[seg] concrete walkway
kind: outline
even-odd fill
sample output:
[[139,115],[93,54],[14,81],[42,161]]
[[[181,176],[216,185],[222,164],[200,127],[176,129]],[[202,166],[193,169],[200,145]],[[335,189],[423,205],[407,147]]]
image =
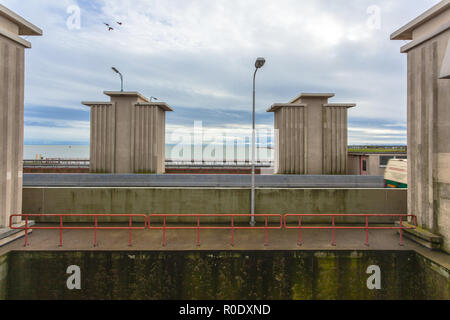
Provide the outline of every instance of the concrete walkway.
[[[17,240],[0,248],[0,252],[5,250],[411,250],[415,248],[416,244],[403,237],[404,246],[399,246],[399,234],[394,230],[369,230],[369,246],[365,246],[365,230],[336,230],[336,246],[331,246],[332,230],[302,230],[302,238],[303,242],[302,246],[297,246],[298,230],[268,230],[268,245],[264,246],[265,236],[264,230],[235,230],[234,237],[234,246],[231,246],[231,230],[207,230],[200,230],[200,246],[196,246],[197,236],[197,230],[166,230],[166,246],[162,247],[162,230],[132,230],[132,247],[128,246],[129,234],[128,230],[98,230],[98,246],[94,248],[94,230],[63,230],[63,246],[59,248],[59,230],[34,230],[28,237],[28,246],[24,248],[24,237]],[[87,226],[78,224],[65,224],[65,226]],[[54,224],[39,224],[39,226],[58,226]]]

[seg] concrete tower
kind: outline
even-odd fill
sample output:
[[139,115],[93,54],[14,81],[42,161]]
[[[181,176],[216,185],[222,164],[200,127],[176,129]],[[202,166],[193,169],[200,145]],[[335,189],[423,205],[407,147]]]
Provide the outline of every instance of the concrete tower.
[[165,102],[152,102],[137,92],[105,91],[104,94],[110,96],[110,102],[81,102],[91,108],[90,162],[90,172],[95,173],[165,173],[165,111],[173,111]]
[[274,112],[275,142],[275,172],[282,174],[346,174],[347,166],[347,109],[356,105],[354,104],[329,104],[327,100],[335,95],[331,93],[303,93],[288,103],[275,103],[266,111]]
[[23,39],[20,35],[35,36],[41,36],[43,31],[5,7],[0,4],[0,229],[9,225],[9,218],[11,214],[20,214],[22,210],[23,137],[24,123],[24,52],[26,48],[31,48],[31,43]]
[[[391,40],[412,40],[401,48],[401,52],[407,54],[407,133],[408,155],[408,213],[418,216],[418,223],[422,228],[442,236],[443,240],[443,249],[450,253],[450,79],[450,1],[446,0],[439,3],[395,32],[391,36]],[[428,246],[433,246],[430,236],[423,237]]]

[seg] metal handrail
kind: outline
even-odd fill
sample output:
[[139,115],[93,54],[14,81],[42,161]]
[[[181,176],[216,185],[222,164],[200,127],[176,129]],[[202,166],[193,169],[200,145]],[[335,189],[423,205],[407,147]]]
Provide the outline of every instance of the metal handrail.
[[[144,230],[147,226],[147,216],[144,214],[14,214],[10,216],[10,228],[12,229],[25,230],[25,246],[28,246],[28,229],[59,230],[60,238],[59,246],[62,246],[62,230],[95,230],[94,246],[98,245],[97,236],[97,230],[129,230],[129,246],[132,246],[131,231],[134,230]],[[128,226],[126,227],[114,226],[98,226],[98,217],[129,217]],[[83,227],[79,226],[64,226],[63,221],[63,217],[94,217],[94,226],[87,226]],[[46,226],[42,227],[36,226],[29,226],[28,223],[29,217],[59,217],[59,226]],[[144,227],[132,227],[132,217],[139,217],[144,218]],[[25,217],[25,226],[14,226],[11,220],[15,217]]]
[[[282,214],[261,214],[255,215],[256,219],[260,218],[264,218],[265,223],[264,226],[238,226],[234,225],[234,217],[251,217],[251,214],[150,214],[148,217],[148,229],[154,229],[163,230],[163,241],[162,245],[165,246],[166,244],[166,230],[189,229],[194,230],[192,229],[197,229],[197,246],[200,246],[200,229],[227,229],[231,230],[231,245],[234,246],[234,231],[243,229],[250,230],[265,229],[265,245],[268,245],[268,229],[282,229],[283,223]],[[230,226],[200,226],[200,217],[231,217]],[[167,217],[197,217],[197,222],[196,226],[168,226],[166,221]],[[151,217],[163,217],[163,226],[151,226]],[[280,222],[280,226],[268,226],[268,217],[278,217]]]
[[[151,214],[147,215],[143,214],[14,214],[10,216],[9,225],[11,229],[25,230],[25,246],[28,245],[28,230],[34,229],[55,230],[59,230],[59,246],[62,246],[62,230],[94,230],[95,235],[94,240],[94,246],[98,246],[97,235],[98,230],[129,230],[129,246],[132,246],[131,230],[163,230],[163,240],[162,245],[166,246],[166,230],[177,230],[182,229],[197,230],[197,246],[200,246],[200,230],[205,229],[215,230],[220,229],[224,229],[231,230],[231,245],[234,246],[234,234],[235,230],[265,230],[265,245],[268,245],[268,230],[275,229],[298,229],[298,245],[302,245],[302,229],[332,229],[332,245],[336,246],[335,237],[335,231],[341,229],[362,229],[366,231],[366,238],[365,245],[369,245],[368,231],[376,229],[395,229],[399,230],[400,238],[400,245],[403,245],[403,230],[412,229],[416,229],[418,224],[416,215],[400,214],[285,214],[284,217],[280,214],[256,214],[255,217],[259,222],[263,217],[264,221],[264,226],[235,226],[235,217],[251,217],[251,214]],[[94,217],[94,226],[64,226],[63,217]],[[29,217],[59,217],[59,226],[29,226]],[[399,217],[399,226],[369,226],[369,217]],[[98,226],[98,219],[104,217],[128,217],[128,226]],[[200,217],[231,217],[230,225],[210,226],[202,226],[200,223]],[[363,226],[344,226],[335,224],[335,217],[365,217],[365,222]],[[196,225],[192,226],[167,226],[167,219],[171,217],[196,217]],[[302,224],[302,217],[332,217],[331,226],[314,226]],[[151,217],[163,217],[162,226],[151,225]],[[144,226],[133,226],[133,218],[138,217],[144,219]],[[25,222],[23,226],[14,225],[12,221],[16,217],[24,218]],[[298,225],[288,225],[287,221],[289,217],[298,217]],[[269,225],[269,217],[275,218],[279,218],[280,225]],[[402,224],[409,219],[412,220],[413,225],[409,227]]]
[[[402,233],[404,229],[417,229],[417,218],[415,215],[401,214],[284,214],[284,229],[299,229],[298,240],[298,245],[302,245],[301,230],[304,229],[332,229],[332,245],[335,246],[335,229],[362,229],[366,230],[366,240],[365,245],[368,246],[369,245],[368,236],[368,230],[375,229],[398,229],[400,234],[400,245],[403,245],[403,235]],[[369,226],[369,217],[399,217],[400,223],[399,227],[393,226]],[[331,226],[306,226],[302,225],[302,217],[308,217],[306,216],[322,217],[326,216],[332,217]],[[365,226],[335,226],[335,217],[365,217]],[[299,219],[298,225],[294,226],[287,226],[287,219],[290,217],[298,217]],[[406,221],[408,218],[412,218],[414,224],[413,227],[404,227],[403,225],[404,217]]]

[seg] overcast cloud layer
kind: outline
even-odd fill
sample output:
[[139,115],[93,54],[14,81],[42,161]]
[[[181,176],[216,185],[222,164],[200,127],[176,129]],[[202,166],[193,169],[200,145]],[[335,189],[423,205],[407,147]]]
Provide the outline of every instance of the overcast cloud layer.
[[[89,110],[79,103],[83,100],[107,100],[103,90],[120,90],[120,79],[110,70],[113,65],[123,73],[125,90],[138,91],[148,97],[154,96],[168,103],[176,111],[167,115],[168,137],[173,129],[192,128],[194,120],[201,120],[204,127],[220,130],[247,130],[251,119],[251,93],[253,66],[256,57],[263,56],[267,62],[257,75],[257,120],[259,128],[272,128],[274,114],[264,112],[273,102],[286,102],[302,92],[333,92],[337,95],[330,102],[353,102],[358,106],[349,110],[349,144],[406,144],[406,57],[398,52],[404,41],[389,41],[389,34],[440,1],[436,0],[327,0],[257,0],[253,1],[231,0],[107,0],[87,1],[51,0],[6,0],[1,3],[44,30],[44,37],[27,37],[34,47],[27,51],[26,65],[25,116],[25,144],[87,144],[89,140]],[[79,30],[67,28],[68,8],[73,5],[79,6],[81,21]],[[107,31],[104,21],[114,27],[114,31]],[[378,11],[380,20],[376,20]]]

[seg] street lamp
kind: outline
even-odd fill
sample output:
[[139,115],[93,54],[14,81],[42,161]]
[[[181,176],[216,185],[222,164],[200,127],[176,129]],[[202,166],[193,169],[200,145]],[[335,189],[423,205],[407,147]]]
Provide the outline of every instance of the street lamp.
[[121,92],[123,92],[123,77],[121,73],[114,67],[112,67],[112,70],[117,73],[119,74],[121,81]]
[[253,77],[253,103],[252,126],[252,154],[251,187],[251,216],[250,225],[255,227],[255,216],[254,218],[255,210],[255,80],[258,69],[262,67],[265,63],[265,59],[261,57],[258,57],[255,62],[255,69]]

